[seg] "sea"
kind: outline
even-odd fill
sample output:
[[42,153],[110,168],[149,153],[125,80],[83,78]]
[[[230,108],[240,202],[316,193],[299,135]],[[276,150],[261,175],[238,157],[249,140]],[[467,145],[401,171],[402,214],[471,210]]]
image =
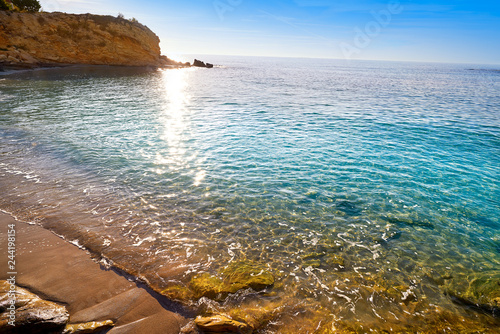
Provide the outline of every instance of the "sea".
[[215,64],[214,68],[151,69],[85,66],[31,70],[0,74],[0,210],[32,224],[38,224],[90,252],[97,259],[158,291],[189,290],[191,280],[203,274],[217,277],[233,263],[261,268],[274,276],[275,284],[259,291],[249,288],[225,296],[193,298],[189,294],[167,295],[199,315],[224,314],[256,323],[254,333],[500,333],[500,66],[492,65],[218,56],[200,58]]

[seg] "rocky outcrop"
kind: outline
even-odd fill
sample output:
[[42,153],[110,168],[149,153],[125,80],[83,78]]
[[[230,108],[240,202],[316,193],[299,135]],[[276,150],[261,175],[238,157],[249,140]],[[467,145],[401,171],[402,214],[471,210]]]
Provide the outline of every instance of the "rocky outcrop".
[[0,281],[0,333],[37,333],[62,332],[69,318],[69,315],[65,307],[52,302],[41,299],[36,295],[26,290],[16,286],[6,281]]
[[32,67],[54,65],[71,64],[111,65],[134,66],[153,66],[158,67],[171,65],[186,66],[186,64],[177,63],[165,57],[160,54],[159,38],[150,29],[134,20],[113,17],[88,14],[81,15],[61,13],[24,13],[0,11],[0,66],[21,67]]
[[214,65],[210,63],[206,63],[197,59],[195,59],[192,66],[198,67],[213,68]]

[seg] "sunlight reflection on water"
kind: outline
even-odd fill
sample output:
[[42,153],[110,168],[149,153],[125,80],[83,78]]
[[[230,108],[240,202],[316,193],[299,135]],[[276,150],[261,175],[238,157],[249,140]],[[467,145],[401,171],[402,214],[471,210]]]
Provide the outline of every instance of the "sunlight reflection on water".
[[[172,171],[189,170],[188,174],[193,174],[193,185],[196,186],[200,185],[206,175],[206,171],[199,167],[203,160],[199,156],[198,151],[188,150],[185,145],[191,135],[192,127],[189,116],[190,110],[188,107],[191,102],[191,97],[189,93],[189,77],[195,69],[179,69],[177,70],[167,70],[162,72],[162,80],[165,92],[161,115],[161,121],[163,128],[163,132],[160,138],[166,142],[168,147],[168,152],[157,152],[155,161],[156,165],[162,166],[158,171],[164,171],[165,167]],[[198,166],[194,170],[192,166]]]

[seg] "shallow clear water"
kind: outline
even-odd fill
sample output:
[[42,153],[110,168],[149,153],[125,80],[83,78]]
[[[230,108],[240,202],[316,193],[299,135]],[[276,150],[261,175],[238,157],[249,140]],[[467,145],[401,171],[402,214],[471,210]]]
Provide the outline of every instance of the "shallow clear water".
[[0,208],[25,220],[34,221],[87,248],[149,284],[158,291],[173,285],[186,286],[192,277],[202,272],[215,273],[230,262],[251,261],[265,266],[276,276],[275,286],[259,293],[244,291],[217,302],[204,299],[184,302],[203,312],[229,312],[233,309],[268,308],[278,310],[258,331],[262,333],[287,332],[312,333],[321,325],[358,332],[411,330],[461,331],[471,327],[492,333],[499,324],[498,317],[458,302],[447,293],[450,281],[472,283],[477,276],[488,274],[498,278],[500,265],[500,72],[489,66],[262,58],[218,57],[206,60],[225,65],[216,68],[149,71],[135,69],[86,67],[32,71],[0,77]]

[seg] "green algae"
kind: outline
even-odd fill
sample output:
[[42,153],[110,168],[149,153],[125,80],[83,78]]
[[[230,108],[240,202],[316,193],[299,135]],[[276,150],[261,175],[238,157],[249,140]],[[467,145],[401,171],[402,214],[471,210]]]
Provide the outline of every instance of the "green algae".
[[446,286],[446,293],[452,297],[463,303],[475,306],[486,311],[494,314],[500,312],[500,271],[491,272],[475,275],[469,278],[458,278],[452,279],[450,283]]
[[218,301],[224,300],[230,294],[236,293],[237,291],[251,288],[256,291],[261,291],[271,286],[275,283],[275,277],[262,266],[252,262],[244,261],[230,263],[219,271],[217,275],[213,275],[207,272],[196,275],[192,277],[187,287],[182,285],[172,285],[167,287],[160,291],[161,294],[173,300],[181,301],[195,300],[204,297]]
[[246,323],[254,329],[260,328],[264,326],[275,318],[279,312],[279,305],[276,305],[276,303],[272,303],[266,306],[252,307],[243,307],[231,309],[228,313],[230,314],[232,318]]
[[318,259],[311,259],[313,260],[304,261],[303,263],[303,267],[305,268],[310,267],[315,268],[319,268],[321,265],[321,261]]
[[327,254],[324,258],[325,263],[328,265],[332,266],[345,267],[345,261],[343,257],[339,255],[335,254]]
[[208,273],[204,273],[195,276],[191,279],[189,287],[193,292],[196,299],[203,297],[206,297],[212,299],[217,299],[219,294],[224,292],[223,287],[222,280],[217,277],[213,276]]
[[313,253],[309,253],[301,257],[303,261],[304,260],[308,260],[320,258],[326,255],[325,253],[311,252]]
[[263,267],[255,263],[246,261],[240,261],[236,262],[232,262],[220,271],[223,278],[222,290],[230,293],[234,293],[242,289],[251,288],[256,291],[260,291],[274,284],[275,280],[274,276]]
[[181,302],[193,299],[194,298],[194,294],[192,290],[182,285],[172,285],[160,291],[161,294],[169,298],[170,299]]

